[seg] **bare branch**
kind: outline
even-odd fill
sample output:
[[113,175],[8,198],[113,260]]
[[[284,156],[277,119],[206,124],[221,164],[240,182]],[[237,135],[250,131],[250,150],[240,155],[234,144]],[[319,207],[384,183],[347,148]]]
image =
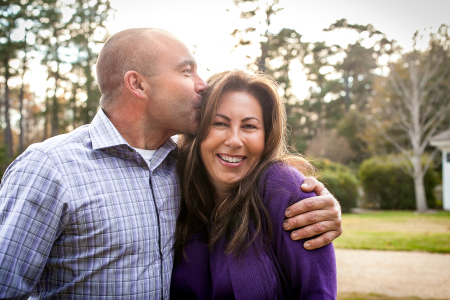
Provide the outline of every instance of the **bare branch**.
[[425,174],[428,170],[433,160],[433,159],[436,155],[436,154],[440,152],[438,148],[435,148],[430,154],[423,168],[423,173]]
[[379,131],[383,137],[391,143],[398,151],[402,153],[406,156],[408,152],[406,149],[399,144],[392,138],[388,135],[382,127],[381,123],[377,120],[376,119],[375,123],[379,130]]

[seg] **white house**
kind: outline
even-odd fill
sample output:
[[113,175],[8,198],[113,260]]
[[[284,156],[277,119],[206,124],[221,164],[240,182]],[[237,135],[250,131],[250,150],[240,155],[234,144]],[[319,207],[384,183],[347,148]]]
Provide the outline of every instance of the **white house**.
[[443,210],[450,210],[450,130],[447,130],[433,137],[430,142],[430,145],[434,146],[438,148],[442,151],[442,172],[443,176],[442,180],[443,194]]

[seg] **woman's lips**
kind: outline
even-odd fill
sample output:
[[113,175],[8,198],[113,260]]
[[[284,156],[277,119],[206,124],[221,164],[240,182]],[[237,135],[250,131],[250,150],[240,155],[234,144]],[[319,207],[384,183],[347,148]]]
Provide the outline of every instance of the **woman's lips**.
[[216,156],[221,163],[226,166],[229,167],[233,168],[241,166],[245,161],[246,157],[245,156],[233,155],[224,154],[220,153],[222,154],[216,154]]

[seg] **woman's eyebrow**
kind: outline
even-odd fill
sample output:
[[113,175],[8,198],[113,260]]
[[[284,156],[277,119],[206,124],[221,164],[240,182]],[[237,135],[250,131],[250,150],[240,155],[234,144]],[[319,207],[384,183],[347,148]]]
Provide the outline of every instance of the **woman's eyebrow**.
[[231,121],[232,120],[228,117],[224,115],[220,114],[216,114],[216,116],[226,119],[227,121]]
[[241,120],[244,122],[245,122],[253,119],[259,122],[260,123],[261,123],[259,119],[255,117],[247,117]]
[[[258,118],[254,117],[247,117],[243,119],[242,118],[242,122],[247,122],[245,121],[253,120],[253,119],[259,122],[260,124],[261,122]],[[226,119],[227,121],[231,121],[232,120],[228,117],[224,115],[220,114],[216,114],[216,116]]]

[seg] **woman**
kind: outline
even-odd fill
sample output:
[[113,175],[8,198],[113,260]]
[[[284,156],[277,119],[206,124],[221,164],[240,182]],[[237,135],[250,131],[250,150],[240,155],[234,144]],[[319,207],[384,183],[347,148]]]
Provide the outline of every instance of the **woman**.
[[277,84],[265,75],[253,75],[240,70],[213,75],[208,81],[210,87],[205,95],[199,132],[197,136],[185,136],[179,143],[179,170],[183,191],[182,201],[175,236],[175,249],[176,261],[172,275],[171,299],[336,299],[336,273],[334,252],[332,244],[313,251],[308,251],[290,239],[289,234],[282,229],[285,209],[294,202],[314,195],[299,191],[298,187],[304,179],[301,172],[309,172],[312,168],[308,162],[297,156],[288,155],[285,140],[285,117],[283,104],[277,93]]

